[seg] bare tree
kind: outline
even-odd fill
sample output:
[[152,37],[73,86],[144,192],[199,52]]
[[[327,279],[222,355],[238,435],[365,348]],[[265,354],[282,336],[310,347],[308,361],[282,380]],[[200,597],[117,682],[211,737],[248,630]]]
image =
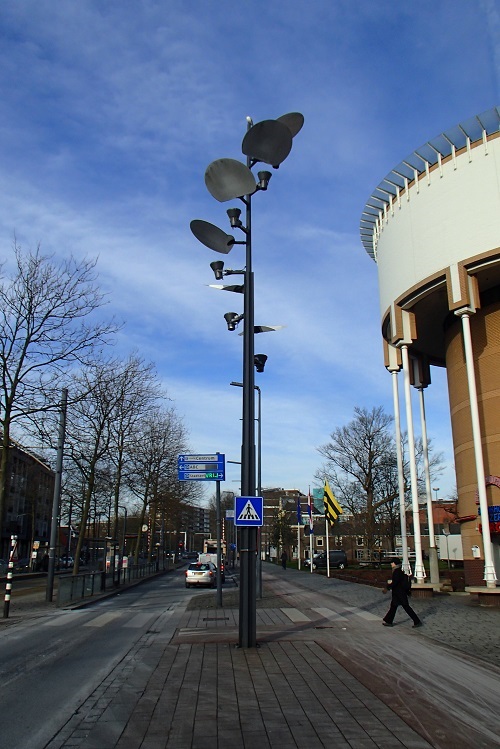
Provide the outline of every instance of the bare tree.
[[112,360],[105,360],[86,366],[78,375],[74,375],[71,389],[75,396],[75,401],[67,416],[65,451],[71,462],[80,473],[83,486],[79,536],[75,556],[74,574],[78,574],[79,562],[83,545],[88,517],[99,483],[108,464],[112,433],[111,429],[119,395],[119,375],[119,362]]
[[[158,515],[164,518],[172,499],[178,497],[183,490],[177,479],[177,455],[186,451],[187,445],[187,434],[184,424],[173,408],[166,410],[158,410],[143,421],[140,437],[136,442],[133,458],[134,469],[129,488],[142,502],[138,526],[138,536],[134,556],[136,564],[138,562],[142,539],[142,529],[149,506],[150,523],[155,526]],[[153,545],[150,542],[147,556],[151,557]]]
[[58,408],[62,381],[71,365],[88,361],[97,347],[108,342],[110,336],[118,327],[113,323],[96,321],[93,315],[105,302],[96,284],[95,260],[84,260],[79,262],[72,258],[56,261],[42,254],[39,247],[34,251],[23,251],[16,242],[14,246],[15,264],[14,272],[0,281],[0,422],[2,430],[2,448],[0,458],[0,527],[3,527],[11,430],[13,423],[48,408]]
[[[331,441],[317,450],[327,459],[326,466],[315,476],[321,480],[328,478],[341,502],[355,516],[357,528],[362,521],[363,534],[368,549],[371,553],[382,531],[393,542],[399,530],[399,489],[395,441],[392,428],[392,417],[384,412],[383,407],[375,407],[370,410],[358,408],[354,409],[355,417],[348,425],[336,429],[331,435]],[[429,440],[429,462],[432,475],[436,477],[441,472],[442,460],[441,454],[432,455],[431,441]],[[405,494],[409,493],[409,461],[406,435],[402,436],[404,463]],[[422,464],[422,440],[416,440],[416,456],[417,466]],[[419,482],[423,487],[424,479],[421,469]]]
[[141,421],[151,414],[162,394],[153,364],[147,364],[136,354],[132,354],[115,372],[116,404],[111,423],[110,468],[110,479],[112,484],[113,506],[113,527],[112,532],[113,538],[117,538],[119,507],[122,489],[127,470],[131,470],[131,456],[136,450],[137,441],[139,437]]

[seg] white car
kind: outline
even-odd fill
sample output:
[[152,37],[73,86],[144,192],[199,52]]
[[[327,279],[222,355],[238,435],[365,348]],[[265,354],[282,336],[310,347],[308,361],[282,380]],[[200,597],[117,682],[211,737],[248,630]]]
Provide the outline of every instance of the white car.
[[200,562],[190,564],[185,572],[185,587],[188,588],[192,586],[202,586],[215,587],[217,578],[216,577],[217,570],[215,566],[212,562]]

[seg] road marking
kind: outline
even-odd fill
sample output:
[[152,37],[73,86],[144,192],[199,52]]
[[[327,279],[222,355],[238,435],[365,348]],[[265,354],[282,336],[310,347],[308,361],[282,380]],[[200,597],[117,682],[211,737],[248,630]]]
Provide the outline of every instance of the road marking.
[[102,627],[106,625],[121,616],[122,612],[108,612],[97,617],[91,621],[84,624],[83,627]]
[[313,608],[312,610],[318,613],[323,617],[330,620],[344,620],[345,618],[343,615],[328,608]]
[[57,627],[58,626],[64,626],[72,623],[71,620],[75,621],[75,619],[79,618],[84,615],[88,615],[88,611],[70,611],[62,613],[58,616],[50,619],[50,620],[43,622],[43,626]]
[[329,620],[345,620],[350,613],[369,621],[380,620],[380,616],[377,616],[369,612],[367,612],[357,607],[345,607],[342,613],[336,612],[326,608],[317,608],[311,609]]
[[140,628],[146,625],[147,622],[153,618],[154,614],[146,613],[140,613],[142,614],[137,614],[131,619],[123,625],[126,628]]
[[311,621],[309,617],[305,614],[296,608],[281,608],[281,611],[289,618],[294,622]]
[[359,610],[355,612],[357,616],[358,616],[367,620],[373,621],[376,620],[380,621],[381,617],[365,611],[363,610]]

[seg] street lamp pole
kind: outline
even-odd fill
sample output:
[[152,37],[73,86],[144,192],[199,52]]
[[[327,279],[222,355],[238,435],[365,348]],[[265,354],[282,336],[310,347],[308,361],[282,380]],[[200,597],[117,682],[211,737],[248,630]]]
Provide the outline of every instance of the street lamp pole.
[[[257,391],[258,395],[257,428],[257,496],[262,497],[262,442],[261,419],[261,390],[259,386],[254,384],[254,391]],[[262,599],[262,570],[261,547],[261,530],[260,527],[257,531],[257,595]],[[233,381],[229,384],[235,386],[244,387],[243,383]],[[243,490],[241,495],[246,496]]]
[[[231,208],[227,211],[231,226],[243,231],[245,241],[238,241],[217,227],[202,220],[191,221],[191,231],[200,242],[216,252],[227,254],[235,244],[245,244],[246,261],[244,270],[223,270],[224,266],[222,260],[210,264],[217,280],[229,274],[243,274],[244,310],[242,316],[230,311],[224,315],[229,330],[234,330],[239,322],[244,318],[243,345],[243,414],[241,460],[241,496],[255,497],[255,459],[254,334],[254,278],[252,266],[252,195],[258,191],[266,191],[272,174],[268,171],[258,171],[256,181],[251,168],[260,161],[277,169],[290,153],[293,138],[303,126],[304,119],[301,113],[288,113],[275,120],[265,120],[254,125],[251,118],[247,116],[247,131],[242,143],[242,152],[246,157],[246,164],[232,159],[220,159],[211,163],[205,173],[205,183],[212,196],[221,203],[240,198],[245,206],[245,226],[239,219],[241,212],[239,208]],[[256,581],[257,527],[241,525],[239,537],[240,570],[239,647],[256,647]],[[242,292],[241,286],[226,287],[233,291]]]

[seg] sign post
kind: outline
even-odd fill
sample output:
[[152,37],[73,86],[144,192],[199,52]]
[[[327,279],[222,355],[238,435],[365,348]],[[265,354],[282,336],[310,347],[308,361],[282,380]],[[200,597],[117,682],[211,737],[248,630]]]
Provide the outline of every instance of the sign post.
[[216,523],[217,545],[217,596],[216,603],[217,607],[222,607],[222,588],[221,565],[222,558],[221,545],[221,499],[220,482],[225,480],[225,455],[217,452],[210,454],[186,454],[178,456],[178,477],[179,481],[216,481]]

